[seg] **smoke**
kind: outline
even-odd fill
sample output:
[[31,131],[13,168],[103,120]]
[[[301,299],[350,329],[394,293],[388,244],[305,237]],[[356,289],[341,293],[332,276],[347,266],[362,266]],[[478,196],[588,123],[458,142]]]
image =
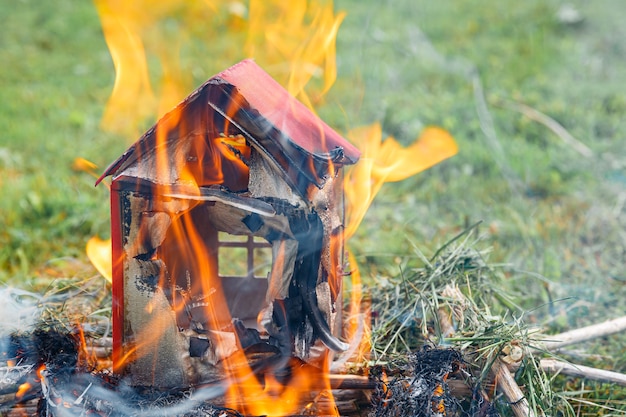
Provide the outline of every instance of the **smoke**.
[[193,390],[175,390],[168,392],[137,390],[121,381],[113,385],[107,382],[102,376],[88,373],[76,373],[65,378],[59,378],[44,371],[41,380],[42,396],[45,401],[44,412],[55,417],[74,417],[95,414],[111,417],[133,416],[142,417],[166,417],[170,416],[191,417],[199,416],[210,417],[241,417],[240,413],[232,409],[210,404],[211,400],[224,395],[227,388],[223,385],[206,386]]
[[27,291],[9,287],[0,288],[0,338],[4,338],[12,333],[26,331],[31,331],[41,315],[41,296]]

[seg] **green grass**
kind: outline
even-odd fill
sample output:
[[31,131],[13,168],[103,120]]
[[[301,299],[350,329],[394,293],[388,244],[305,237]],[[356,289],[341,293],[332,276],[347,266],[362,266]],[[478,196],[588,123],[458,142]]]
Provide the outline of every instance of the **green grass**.
[[[620,0],[599,2],[571,1],[585,19],[579,24],[564,24],[555,17],[561,1],[547,0],[482,2],[477,0],[433,2],[422,0],[392,0],[381,2],[338,0],[335,7],[348,12],[338,38],[338,79],[319,114],[340,131],[380,120],[385,132],[408,145],[426,125],[440,125],[454,134],[460,150],[457,156],[418,176],[383,188],[351,245],[366,276],[398,276],[400,267],[415,258],[411,241],[430,254],[469,224],[481,220],[482,244],[492,248],[489,262],[509,264],[505,285],[518,296],[531,321],[549,322],[556,332],[624,314],[626,296],[626,151],[626,45],[623,24],[626,12]],[[0,15],[6,16],[0,41],[0,228],[0,282],[30,289],[45,287],[56,276],[45,269],[67,258],[86,262],[83,248],[90,235],[109,235],[108,190],[93,187],[94,178],[70,168],[75,157],[84,157],[104,168],[136,138],[103,132],[99,124],[115,76],[93,3],[64,0],[48,2],[0,1]],[[197,39],[184,51],[184,65],[196,85],[224,67],[241,50],[213,30],[214,42]],[[593,151],[593,157],[583,157],[548,128],[503,105],[505,101],[521,102],[553,118]],[[612,358],[608,367],[624,372],[623,337],[614,337],[587,345],[588,350]],[[478,79],[483,90],[475,90]]]
[[[412,252],[407,240],[397,237],[403,235],[433,250],[469,222],[484,220],[483,232],[488,243],[494,247],[491,261],[511,263],[516,269],[543,275],[552,298],[577,297],[592,304],[624,293],[624,196],[626,184],[624,142],[626,103],[626,71],[618,62],[626,56],[626,50],[619,38],[619,4],[607,3],[600,7],[576,3],[585,19],[580,25],[564,25],[555,18],[559,2],[498,2],[487,8],[479,1],[440,2],[435,6],[425,2],[394,1],[376,6],[346,3],[349,14],[340,33],[339,53],[340,71],[349,76],[341,78],[332,94],[344,109],[335,123],[357,124],[382,119],[384,130],[407,144],[424,125],[439,124],[451,131],[459,143],[459,155],[416,177],[384,188],[352,244],[364,262],[377,265]],[[504,99],[524,103],[552,117],[595,152],[591,158],[582,156],[546,127],[500,104]],[[520,288],[529,307],[548,302],[548,294],[540,279],[519,275],[510,283]],[[496,137],[489,139],[481,129],[472,77],[480,78]],[[619,303],[613,308],[572,315],[573,323],[621,314],[623,305]],[[554,308],[567,310],[574,300],[558,303]],[[351,100],[345,99],[353,89],[362,92]],[[348,59],[356,50],[359,60]]]

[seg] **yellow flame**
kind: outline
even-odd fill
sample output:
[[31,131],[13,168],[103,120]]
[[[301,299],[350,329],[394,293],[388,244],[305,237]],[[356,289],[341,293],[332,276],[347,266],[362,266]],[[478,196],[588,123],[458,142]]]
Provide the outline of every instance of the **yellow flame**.
[[92,175],[95,175],[95,170],[97,169],[97,165],[90,161],[80,157],[76,157],[72,165],[72,169],[76,171],[82,171],[88,173]]
[[103,240],[96,236],[90,238],[86,246],[86,253],[91,262],[101,275],[110,283],[112,282],[112,254],[111,239]]
[[[244,58],[252,57],[295,96],[311,107],[311,102],[317,102],[336,80],[335,39],[345,13],[334,14],[332,1],[324,2],[301,0],[286,2],[282,0],[250,0],[248,6],[242,1],[216,0],[201,2],[136,0],[131,2],[116,0],[94,0],[101,20],[104,35],[111,54],[116,74],[115,83],[102,119],[102,128],[124,134],[138,134],[138,126],[149,116],[166,113],[192,89],[192,72],[203,78],[221,69],[216,64],[230,65]],[[183,63],[181,57],[189,50],[196,50],[199,39],[204,41],[206,52],[194,54],[193,63]],[[223,47],[220,39],[228,39],[230,44]],[[322,81],[314,86],[309,82],[314,78]]]
[[27,382],[23,382],[18,388],[18,390],[15,395],[17,399],[21,399],[31,388],[33,386],[29,383]]
[[[197,62],[193,66],[196,76],[202,78],[246,57],[252,57],[294,96],[311,108],[320,101],[336,80],[336,36],[346,14],[334,12],[332,1],[296,0],[251,0],[247,3],[230,0],[197,2],[176,0],[150,1],[95,0],[106,41],[110,49],[116,73],[115,84],[102,120],[103,127],[117,132],[137,134],[137,127],[146,117],[164,113],[180,101],[191,88],[191,67],[180,60],[184,50],[189,49],[200,39],[211,48],[210,60]],[[344,186],[346,201],[346,239],[353,235],[383,183],[407,178],[455,154],[458,148],[451,136],[443,129],[429,128],[409,147],[403,148],[392,136],[383,141],[382,130],[378,123],[351,130],[347,136],[362,152],[361,161],[346,172]],[[309,393],[329,368],[328,358],[321,373],[313,376],[296,369],[289,386],[283,386],[269,376],[263,385],[256,381],[240,346],[235,353],[223,360],[224,371],[235,381],[246,382],[230,384],[226,397],[235,408],[238,399],[246,399],[245,413],[253,415],[283,415],[296,413],[304,395]],[[367,312],[362,311],[363,298],[358,271],[355,270],[348,336],[357,343],[356,357],[365,358],[370,349]],[[112,281],[111,242],[94,237],[87,243],[87,253],[93,264],[108,281]],[[206,315],[215,321],[209,325],[215,330],[220,329],[227,313],[226,302],[216,293]],[[190,231],[195,230],[192,219],[183,218],[172,229],[183,228],[180,239],[190,239],[191,248],[207,250],[204,240]],[[215,274],[214,265],[204,265],[208,269],[199,275],[207,278],[202,283],[204,294],[220,285],[211,279]],[[132,357],[153,344],[150,335],[141,335],[139,343],[126,353]],[[75,163],[78,169],[88,171],[91,167],[82,160]],[[181,260],[193,262],[199,258],[182,254]],[[225,38],[229,42],[225,48],[221,46]],[[336,414],[336,408],[323,414]],[[326,379],[324,389],[331,389]],[[241,146],[228,140],[230,146]],[[354,269],[357,263],[350,259]]]
[[[280,0],[251,0],[248,35],[245,50],[248,55],[253,57],[294,96],[312,109],[312,102],[318,102],[336,81],[336,48],[335,43],[339,27],[346,14],[342,12],[334,14],[332,2],[320,3],[314,1],[298,0],[287,2]],[[312,79],[320,79],[323,83],[316,89],[308,84]],[[309,94],[304,88],[309,86]]]
[[450,134],[441,128],[433,127],[426,128],[413,144],[404,148],[391,136],[382,141],[382,128],[377,122],[371,125],[357,128],[350,131],[347,136],[362,152],[360,160],[356,165],[348,169],[344,181],[344,191],[346,199],[346,214],[347,222],[345,234],[345,238],[349,239],[356,231],[372,201],[384,183],[403,180],[424,170],[456,154],[458,150],[456,143]]
[[[154,97],[150,84],[144,44],[140,35],[143,27],[149,23],[147,17],[150,16],[151,7],[145,8],[145,16],[137,10],[143,2],[94,1],[99,13],[104,35],[111,54],[116,73],[115,83],[102,119],[102,126],[107,129],[120,132],[126,132],[128,128],[124,121],[132,126],[151,113]],[[125,113],[126,118],[119,117]]]
[[356,363],[363,363],[369,359],[371,350],[371,309],[369,304],[372,304],[363,293],[363,289],[360,272],[357,266],[357,263],[352,252],[348,251],[349,264],[353,269],[350,274],[351,280],[349,309],[345,327],[345,336],[350,342],[352,354],[349,360]]

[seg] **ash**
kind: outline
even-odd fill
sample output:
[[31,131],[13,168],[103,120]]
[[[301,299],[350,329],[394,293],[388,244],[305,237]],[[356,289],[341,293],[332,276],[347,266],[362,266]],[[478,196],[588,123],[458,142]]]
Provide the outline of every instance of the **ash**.
[[373,409],[369,417],[397,417],[404,416],[427,417],[452,416],[459,415],[460,408],[457,400],[453,398],[449,391],[446,381],[451,374],[456,373],[463,364],[463,357],[459,351],[452,349],[438,349],[425,347],[418,352],[409,354],[406,360],[398,361],[392,365],[394,375],[387,379],[385,371],[381,368],[370,370],[374,377],[378,379],[379,383],[372,400]]
[[[39,328],[31,332],[13,333],[3,338],[2,357],[19,365],[7,369],[25,371],[20,373],[7,373],[0,383],[0,415],[4,415],[17,405],[26,406],[26,414],[49,417],[101,416],[106,417],[139,416],[222,417],[240,417],[237,411],[213,405],[208,401],[224,393],[222,388],[211,387],[207,388],[163,391],[150,388],[131,387],[126,382],[107,371],[97,372],[82,362],[78,335],[53,328]],[[24,391],[17,394],[18,389]]]

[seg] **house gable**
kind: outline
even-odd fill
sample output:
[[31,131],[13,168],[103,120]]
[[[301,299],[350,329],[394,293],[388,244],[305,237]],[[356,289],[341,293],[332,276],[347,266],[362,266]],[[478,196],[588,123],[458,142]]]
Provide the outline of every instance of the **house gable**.
[[191,94],[174,109],[163,117],[119,158],[108,167],[98,181],[107,176],[133,176],[164,184],[193,181],[200,186],[220,184],[235,192],[246,188],[247,181],[246,158],[249,154],[248,146],[253,147],[268,160],[303,198],[311,185],[321,188],[340,166],[356,163],[360,152],[294,98],[252,60],[245,60],[211,78]]

